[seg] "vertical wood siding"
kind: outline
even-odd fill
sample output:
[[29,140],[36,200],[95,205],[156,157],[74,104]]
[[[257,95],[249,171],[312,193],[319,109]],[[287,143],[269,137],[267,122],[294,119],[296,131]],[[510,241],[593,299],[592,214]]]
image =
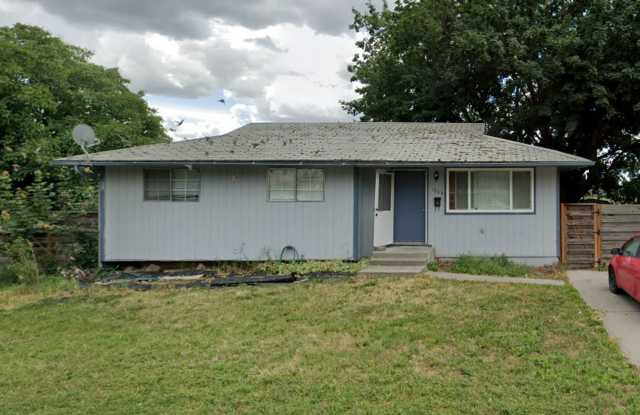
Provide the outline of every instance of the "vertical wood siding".
[[372,168],[357,168],[355,178],[357,182],[356,186],[358,198],[357,209],[357,220],[358,226],[357,233],[357,258],[368,257],[373,253],[374,239],[375,201],[376,170]]
[[598,260],[595,254],[598,252],[597,245],[597,238],[599,221],[597,211],[598,206],[593,204],[562,204],[561,215],[562,241],[561,248],[561,261],[570,268],[578,269],[587,268],[591,268],[597,265]]
[[[557,263],[559,255],[559,215],[558,211],[559,201],[557,182],[557,169],[550,167],[537,167],[535,171],[535,214],[445,214],[445,203],[446,199],[445,188],[446,178],[445,169],[435,169],[439,171],[439,178],[436,182],[433,177],[434,168],[429,170],[427,234],[428,243],[435,247],[437,256],[446,258],[459,256],[464,254],[481,255],[505,255],[521,262],[538,265]],[[439,209],[434,208],[433,197],[441,197],[442,205]]]
[[250,260],[277,259],[284,245],[294,246],[306,259],[348,259],[354,256],[353,248],[354,186],[352,168],[325,168],[325,202],[267,202],[267,169],[262,167],[201,167],[201,193],[199,202],[165,202],[143,201],[143,169],[130,167],[111,167],[106,169],[105,190],[104,261],[163,261]]
[[600,244],[600,258],[607,261],[611,259],[611,249],[616,248],[621,248],[624,243],[633,236],[640,234],[640,205],[601,205],[597,206],[599,214]]
[[629,239],[640,232],[640,205],[606,205],[583,203],[564,203],[562,207],[562,214],[561,219],[563,224],[562,241],[562,250],[561,261],[570,268],[582,269],[595,267],[607,263],[611,258],[611,248],[620,248]]

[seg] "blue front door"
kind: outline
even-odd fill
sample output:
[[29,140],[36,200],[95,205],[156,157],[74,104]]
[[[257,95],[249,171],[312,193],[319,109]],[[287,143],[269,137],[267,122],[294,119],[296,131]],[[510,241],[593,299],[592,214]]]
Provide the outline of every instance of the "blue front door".
[[425,171],[395,171],[395,197],[394,230],[394,242],[400,244],[404,243],[419,244],[425,243]]

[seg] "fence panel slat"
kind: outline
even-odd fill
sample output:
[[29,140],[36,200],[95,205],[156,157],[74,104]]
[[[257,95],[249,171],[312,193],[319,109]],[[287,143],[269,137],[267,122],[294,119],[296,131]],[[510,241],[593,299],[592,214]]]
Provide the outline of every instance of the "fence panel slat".
[[611,258],[610,249],[619,247],[632,236],[640,234],[640,205],[610,205],[588,204],[561,204],[561,262],[571,267],[590,267],[605,263]]

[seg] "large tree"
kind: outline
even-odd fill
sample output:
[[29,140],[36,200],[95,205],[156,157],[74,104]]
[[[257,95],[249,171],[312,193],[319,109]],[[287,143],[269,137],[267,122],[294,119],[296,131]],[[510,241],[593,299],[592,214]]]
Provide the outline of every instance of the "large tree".
[[[636,0],[529,0],[397,0],[393,8],[369,6],[365,13],[356,12],[353,27],[361,36],[357,44],[359,51],[349,69],[357,85],[358,98],[344,104],[349,111],[370,121],[440,121],[487,122],[490,134],[522,142],[537,144],[597,160],[597,165],[586,172],[570,172],[563,175],[564,200],[576,200],[589,191],[620,197],[622,181],[637,180],[640,163],[640,3]],[[632,191],[639,186],[625,186]]]
[[8,224],[27,226],[27,223],[14,220],[20,216],[31,218],[34,223],[44,223],[51,211],[71,211],[92,205],[95,200],[94,177],[78,175],[73,169],[51,167],[49,163],[56,158],[81,153],[80,147],[72,141],[71,130],[76,124],[85,123],[93,126],[100,142],[92,151],[107,150],[144,144],[168,141],[161,119],[146,103],[141,92],[135,93],[128,89],[128,81],[120,76],[117,70],[104,68],[91,62],[91,52],[65,43],[38,27],[17,24],[12,27],[0,27],[0,209],[2,213],[0,230]]

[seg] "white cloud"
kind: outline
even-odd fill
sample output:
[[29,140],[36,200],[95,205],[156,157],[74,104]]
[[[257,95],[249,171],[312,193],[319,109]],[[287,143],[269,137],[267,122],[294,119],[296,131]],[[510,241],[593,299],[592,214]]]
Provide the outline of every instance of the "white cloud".
[[37,4],[51,14],[58,15],[75,24],[90,27],[123,29],[129,31],[164,33],[175,38],[206,38],[209,34],[208,22],[214,17],[232,24],[246,27],[254,30],[276,25],[289,23],[300,26],[307,26],[320,33],[337,34],[346,32],[352,20],[351,8],[364,6],[364,0],[195,0],[184,0],[177,2],[169,0],[28,0],[32,4]]
[[251,117],[247,117],[243,105],[235,105],[229,108],[211,105],[207,107],[196,100],[195,104],[186,100],[173,99],[169,102],[161,97],[149,96],[147,98],[151,105],[155,107],[164,120],[169,133],[173,139],[177,141],[190,138],[219,135],[240,127],[248,122],[255,121]]
[[[355,51],[355,36],[345,30],[351,19],[351,1],[333,0],[328,2],[298,1],[249,0],[241,3],[229,0],[169,2],[163,0],[153,2],[116,0],[105,2],[83,0],[22,2],[11,0],[0,0],[0,24],[26,23],[40,25],[66,41],[93,50],[95,62],[108,67],[117,67],[125,78],[131,79],[131,90],[145,90],[151,105],[157,108],[170,128],[180,119],[186,120],[173,134],[177,139],[222,133],[251,121],[334,121],[351,119],[340,107],[339,101],[354,98],[354,89],[344,72]],[[227,105],[216,102],[224,95]],[[278,16],[287,5],[291,10]],[[365,0],[353,0],[353,4],[363,4]],[[246,17],[246,13],[256,13],[260,16]]]

